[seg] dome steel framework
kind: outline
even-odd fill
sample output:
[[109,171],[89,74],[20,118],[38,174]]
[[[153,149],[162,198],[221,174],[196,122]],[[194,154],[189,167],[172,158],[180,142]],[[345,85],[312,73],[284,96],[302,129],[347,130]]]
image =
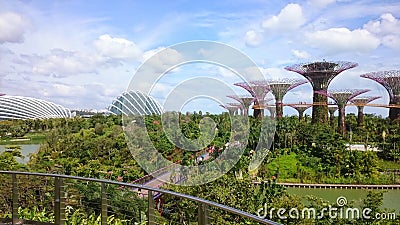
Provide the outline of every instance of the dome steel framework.
[[69,109],[63,107],[63,106],[50,102],[43,100],[30,97],[18,96],[14,96],[2,95],[0,98],[0,120],[19,119],[35,119],[58,118],[67,118],[71,117],[71,113]]
[[130,92],[125,92],[116,98],[108,108],[109,112],[116,115],[122,115],[122,114],[127,116],[132,115],[143,115],[162,114],[162,107],[158,104],[156,100],[151,97],[144,94],[138,91],[128,91]]

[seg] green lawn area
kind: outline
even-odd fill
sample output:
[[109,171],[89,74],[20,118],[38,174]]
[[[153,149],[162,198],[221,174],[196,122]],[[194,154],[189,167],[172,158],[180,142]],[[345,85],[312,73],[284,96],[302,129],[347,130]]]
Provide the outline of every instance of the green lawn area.
[[28,144],[41,144],[45,142],[46,136],[44,133],[38,133],[34,132],[36,133],[29,133],[22,137],[18,138],[12,138],[8,137],[2,138],[0,144],[3,145],[9,145]]

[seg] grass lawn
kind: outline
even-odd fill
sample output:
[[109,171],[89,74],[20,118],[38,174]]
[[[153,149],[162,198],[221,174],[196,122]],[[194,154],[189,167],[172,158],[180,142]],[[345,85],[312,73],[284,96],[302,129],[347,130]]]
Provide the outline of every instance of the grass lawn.
[[44,133],[29,133],[24,136],[19,138],[9,138],[11,137],[2,138],[0,142],[1,145],[11,145],[30,144],[41,144],[45,142],[46,137]]

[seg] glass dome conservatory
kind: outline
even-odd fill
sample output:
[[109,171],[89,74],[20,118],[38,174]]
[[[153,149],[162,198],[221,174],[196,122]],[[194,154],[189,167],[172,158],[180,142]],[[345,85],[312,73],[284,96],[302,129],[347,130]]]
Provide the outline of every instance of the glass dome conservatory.
[[12,96],[4,95],[0,97],[0,120],[17,119],[34,119],[57,118],[67,118],[72,116],[70,110],[54,103],[39,99],[29,97],[17,96]]
[[142,93],[138,91],[128,91],[130,92],[125,92],[116,98],[108,108],[109,112],[116,115],[141,115],[162,114],[162,108],[155,99]]

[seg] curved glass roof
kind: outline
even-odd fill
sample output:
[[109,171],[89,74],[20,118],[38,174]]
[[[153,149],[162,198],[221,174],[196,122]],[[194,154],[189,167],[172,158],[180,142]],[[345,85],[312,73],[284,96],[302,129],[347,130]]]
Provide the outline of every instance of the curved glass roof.
[[15,119],[34,119],[57,118],[67,118],[72,116],[70,110],[54,103],[39,99],[29,97],[17,96],[10,96],[4,95],[0,97],[0,120]]
[[114,99],[112,103],[108,108],[109,112],[116,115],[141,115],[162,114],[162,108],[155,99],[142,93],[138,91],[130,91],[123,93],[115,99]]

